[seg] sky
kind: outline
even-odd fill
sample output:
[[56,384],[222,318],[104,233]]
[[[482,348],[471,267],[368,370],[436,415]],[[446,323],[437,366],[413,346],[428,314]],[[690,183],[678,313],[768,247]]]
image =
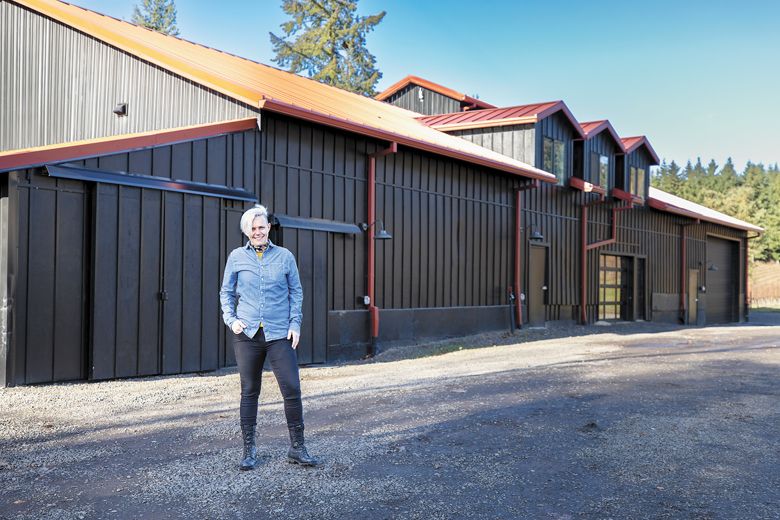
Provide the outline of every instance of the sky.
[[[721,166],[730,155],[740,172],[748,160],[769,165],[780,161],[780,2],[772,0],[655,0],[648,2],[601,0],[522,0],[506,1],[360,0],[357,11],[364,15],[387,11],[386,17],[367,38],[368,49],[375,55],[383,77],[378,86],[379,91],[411,73],[499,106],[507,106],[562,99],[580,122],[608,118],[621,136],[646,135],[661,159],[681,164],[699,157],[706,163],[712,158]],[[273,66],[269,32],[282,33],[279,26],[286,19],[279,0],[176,0],[180,37]],[[134,0],[70,0],[78,5],[129,21]]]

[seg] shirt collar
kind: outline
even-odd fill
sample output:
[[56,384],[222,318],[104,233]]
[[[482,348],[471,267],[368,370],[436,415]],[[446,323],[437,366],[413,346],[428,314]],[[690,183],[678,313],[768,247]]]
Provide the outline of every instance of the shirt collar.
[[[250,250],[254,252],[254,249],[252,245],[251,246],[251,241],[248,240],[245,245],[245,249]],[[272,250],[271,249],[275,246],[270,239],[268,241],[268,245],[266,249],[266,251]]]

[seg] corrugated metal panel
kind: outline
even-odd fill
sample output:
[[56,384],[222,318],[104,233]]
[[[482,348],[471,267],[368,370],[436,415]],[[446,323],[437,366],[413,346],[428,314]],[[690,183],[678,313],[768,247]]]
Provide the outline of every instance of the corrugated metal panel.
[[[258,111],[214,91],[198,85],[13,3],[0,2],[0,30],[2,41],[0,55],[0,151],[123,134],[177,127],[258,115]],[[119,102],[128,103],[128,115],[120,118],[111,111]]]
[[461,102],[420,86],[410,84],[399,91],[389,96],[385,101],[396,106],[422,114],[428,115],[443,114],[461,111]]

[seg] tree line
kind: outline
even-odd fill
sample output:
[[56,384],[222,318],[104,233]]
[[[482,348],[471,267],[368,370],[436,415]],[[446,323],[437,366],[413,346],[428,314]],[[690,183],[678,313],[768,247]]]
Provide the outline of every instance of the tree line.
[[674,162],[668,163],[664,161],[651,177],[651,185],[662,190],[764,228],[762,237],[750,241],[750,256],[752,261],[780,261],[780,170],[777,163],[767,167],[762,164],[749,162],[741,173],[735,169],[733,162],[730,157],[722,167],[712,159],[705,166],[699,158],[694,164],[690,160],[683,168]]

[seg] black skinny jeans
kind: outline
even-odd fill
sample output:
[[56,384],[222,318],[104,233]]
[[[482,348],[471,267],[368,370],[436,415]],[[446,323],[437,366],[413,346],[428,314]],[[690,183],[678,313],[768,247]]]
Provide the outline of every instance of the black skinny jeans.
[[243,332],[233,337],[233,346],[240,376],[241,387],[240,420],[241,425],[255,425],[256,423],[263,365],[267,356],[284,398],[284,409],[288,427],[303,426],[303,416],[299,375],[296,350],[292,349],[290,340],[282,339],[266,342],[262,327],[251,340]]

